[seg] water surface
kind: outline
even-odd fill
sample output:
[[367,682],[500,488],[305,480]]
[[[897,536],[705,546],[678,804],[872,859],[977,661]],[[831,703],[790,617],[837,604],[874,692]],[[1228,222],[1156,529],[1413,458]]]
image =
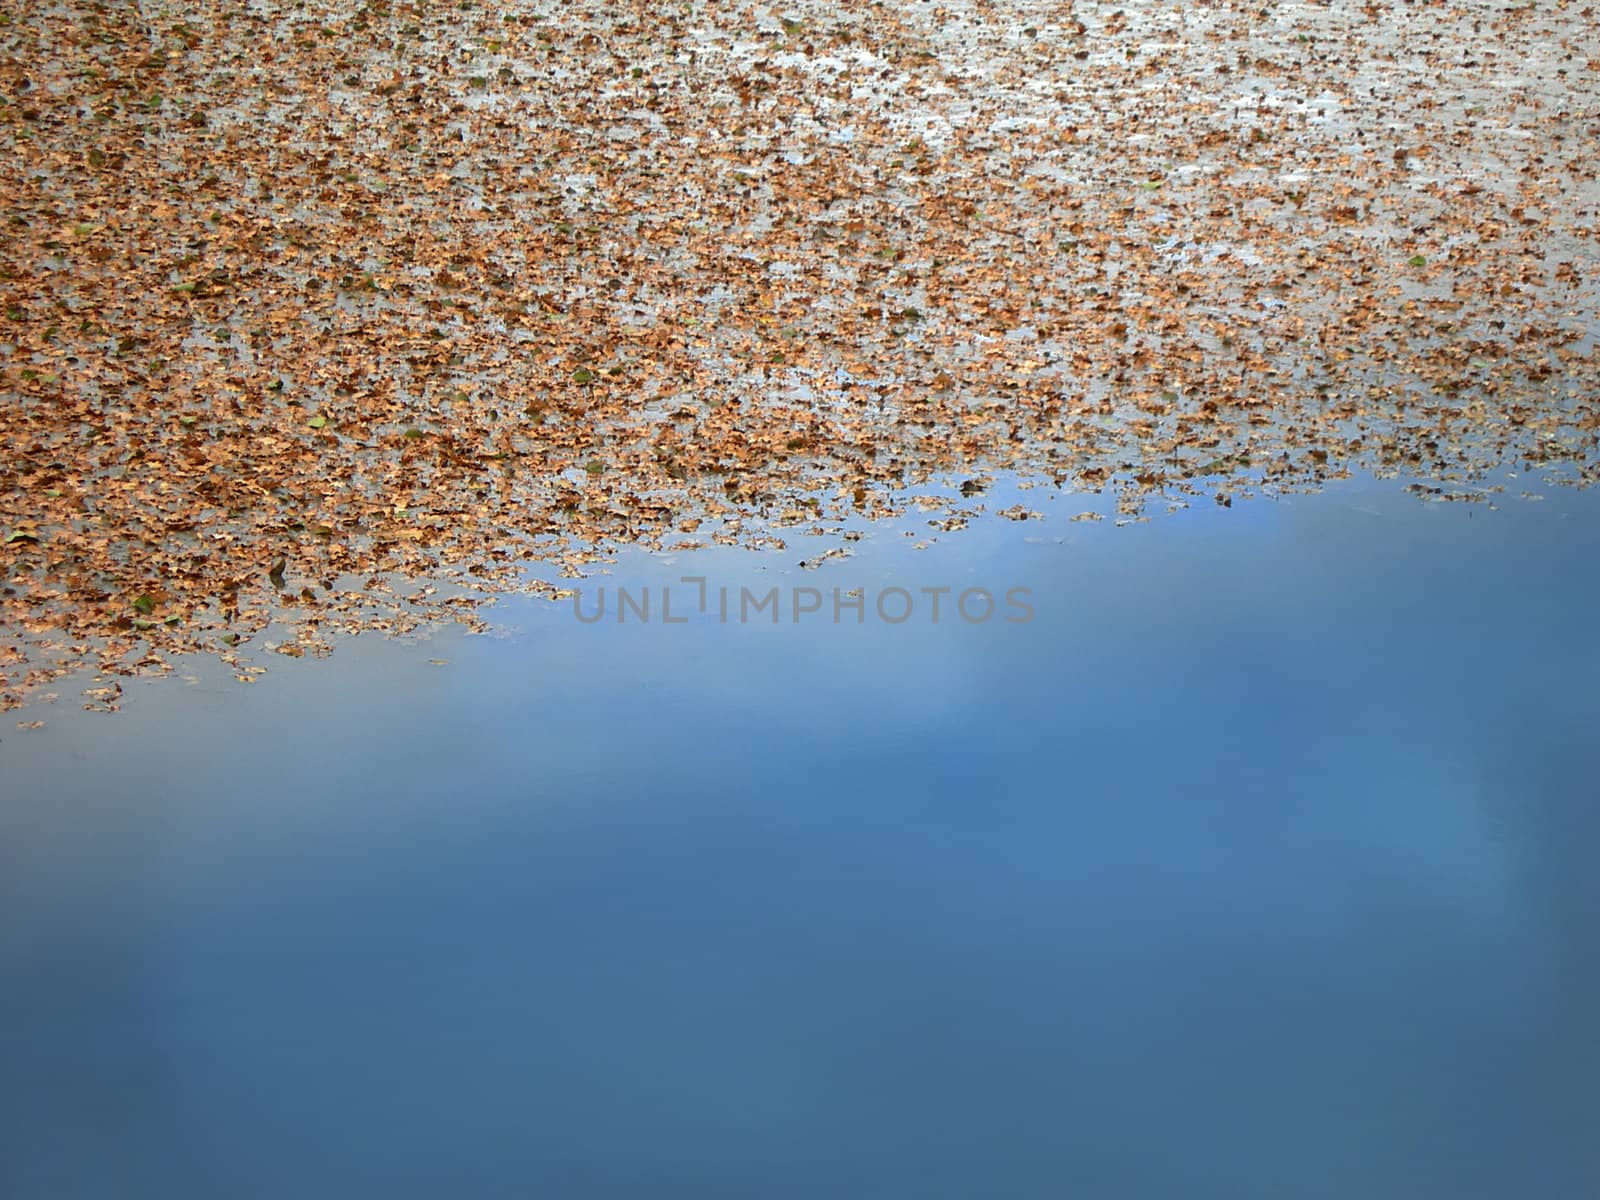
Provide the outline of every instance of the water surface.
[[518,599],[500,609],[501,637],[444,632],[423,645],[359,638],[326,662],[286,662],[256,684],[137,682],[116,717],[39,708],[47,727],[0,740],[0,1191],[10,1200],[306,1196],[817,1197],[1585,1197],[1600,1184],[1591,1126],[1600,1092],[1600,808],[1592,601],[1600,584],[1600,496],[1560,489],[1488,506],[1422,502],[1396,483],[1363,480],[1314,495],[1184,512],[1125,528],[1066,519],[1084,503],[1007,489],[1045,521],[983,521],[929,546],[884,527],[813,572],[796,566],[806,549],[625,559],[581,586],[663,587],[690,573],[730,586],[1030,588],[1032,622],[578,623],[568,606]]

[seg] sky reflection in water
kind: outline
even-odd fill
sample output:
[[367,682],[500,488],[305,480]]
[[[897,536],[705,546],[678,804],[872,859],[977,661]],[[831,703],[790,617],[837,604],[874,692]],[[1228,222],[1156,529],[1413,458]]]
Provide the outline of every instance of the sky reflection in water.
[[1129,529],[1065,521],[1082,503],[1018,493],[1046,522],[982,522],[923,551],[889,530],[814,573],[794,566],[805,551],[625,559],[603,583],[663,586],[688,573],[750,586],[1031,588],[1032,623],[579,625],[566,606],[511,601],[502,639],[445,634],[420,647],[360,638],[326,662],[285,663],[256,686],[138,684],[116,718],[40,709],[50,725],[0,742],[0,1192],[9,1198],[392,1195],[1007,1197],[1579,1197],[1600,1184],[1589,1124],[1600,1095],[1600,906],[1596,644],[1600,496],[1547,488],[1544,503],[1422,504],[1390,482],[1351,481],[1324,494],[1180,513]]

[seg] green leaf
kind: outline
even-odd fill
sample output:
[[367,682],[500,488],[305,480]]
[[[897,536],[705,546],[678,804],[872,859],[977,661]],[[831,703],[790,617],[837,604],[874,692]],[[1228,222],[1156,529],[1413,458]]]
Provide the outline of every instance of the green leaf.
[[133,601],[133,608],[142,613],[147,615],[151,613],[156,606],[154,599],[147,594],[142,594]]
[[573,372],[572,379],[575,383],[582,384],[590,384],[595,380],[596,376],[593,371],[585,367],[581,367]]
[[6,536],[3,544],[9,545],[14,543],[29,542],[37,543],[40,539],[36,532],[25,529],[15,529]]
[[328,418],[324,415],[319,413],[308,420],[307,425],[314,429],[322,429],[328,425]]
[[1413,267],[1421,267],[1426,266],[1427,260],[1425,256],[1418,254],[1413,256],[1408,260],[1408,264]]

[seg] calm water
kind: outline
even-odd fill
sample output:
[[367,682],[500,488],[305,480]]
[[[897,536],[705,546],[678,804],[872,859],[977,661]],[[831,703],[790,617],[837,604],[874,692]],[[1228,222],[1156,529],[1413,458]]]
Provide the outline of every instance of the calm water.
[[888,528],[813,573],[793,565],[806,552],[625,560],[606,584],[663,585],[692,572],[723,585],[1031,588],[1033,622],[854,624],[578,624],[568,607],[514,601],[502,639],[445,634],[420,647],[362,638],[325,663],[286,662],[256,686],[139,684],[116,718],[44,708],[44,731],[0,730],[0,1189],[6,1200],[336,1197],[1033,1198],[1570,1198],[1600,1195],[1600,698],[1600,497],[1544,487],[1544,503],[1422,504],[1392,483],[1352,482],[1321,495],[1181,513],[1131,528],[1065,521],[1083,503],[1019,494],[1046,522],[981,522],[922,551]]

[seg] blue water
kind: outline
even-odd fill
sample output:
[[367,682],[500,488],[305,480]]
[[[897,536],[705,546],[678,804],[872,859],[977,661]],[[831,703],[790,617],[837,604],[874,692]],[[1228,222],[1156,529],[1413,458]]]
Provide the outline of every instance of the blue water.
[[0,1196],[13,1200],[335,1197],[1034,1198],[1586,1198],[1600,1191],[1600,651],[1600,496],[1549,488],[1543,503],[1424,504],[1392,482],[1354,481],[1313,496],[1183,512],[1126,528],[1064,520],[1083,503],[1020,493],[1045,522],[982,521],[921,551],[897,529],[872,533],[851,558],[800,571],[810,541],[764,557],[729,551],[624,561],[582,586],[666,586],[687,572],[727,585],[1029,588],[1033,621],[862,623],[578,623],[567,605],[512,601],[495,639],[446,633],[421,646],[362,637],[325,662],[286,662],[257,684],[137,684],[117,717],[41,709],[47,728],[0,738]]

